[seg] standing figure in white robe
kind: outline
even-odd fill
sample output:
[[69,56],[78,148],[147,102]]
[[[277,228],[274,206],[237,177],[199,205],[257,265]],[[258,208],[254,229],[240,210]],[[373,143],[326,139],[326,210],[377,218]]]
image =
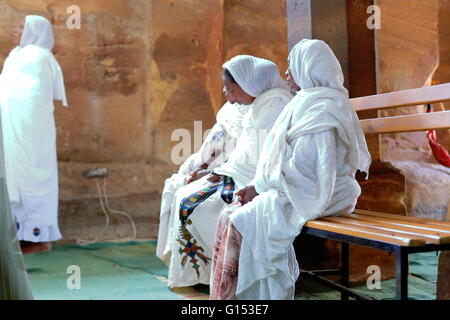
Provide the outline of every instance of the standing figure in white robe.
[[173,227],[174,221],[178,216],[178,212],[171,211],[175,194],[179,189],[205,175],[211,170],[222,164],[227,158],[236,145],[239,136],[242,130],[242,120],[245,114],[250,110],[250,106],[236,103],[232,104],[228,101],[219,111],[216,117],[216,123],[208,134],[199,151],[190,156],[181,166],[179,171],[166,180],[162,194],[161,201],[159,229],[156,254],[163,262],[169,265],[173,243]]
[[224,72],[223,77],[226,97],[232,103],[239,103],[250,106],[250,111],[246,113],[242,121],[243,130],[239,138],[236,146],[231,153],[225,163],[212,170],[211,174],[200,179],[182,188],[176,193],[172,209],[172,213],[176,218],[173,223],[173,244],[168,278],[170,287],[182,287],[200,284],[209,284],[210,276],[210,263],[218,218],[222,210],[234,200],[234,189],[244,187],[253,179],[261,148],[268,133],[285,106],[293,98],[281,76],[278,67],[271,61],[250,56],[238,56],[223,64]]
[[223,211],[218,224],[212,264],[211,287],[211,299],[294,299],[295,283],[299,275],[299,268],[293,247],[293,243],[307,221],[326,216],[350,213],[354,209],[361,190],[354,176],[358,169],[367,173],[371,162],[364,135],[357,116],[349,100],[347,91],[343,85],[343,75],[339,62],[327,44],[319,40],[303,40],[293,48],[289,58],[288,80],[297,94],[280,116],[266,140],[254,179],[249,186],[237,192],[238,202]]
[[18,238],[21,242],[23,253],[33,253],[51,250],[50,242],[59,240],[61,236],[58,225],[58,178],[56,144],[56,132],[54,116],[54,100],[62,100],[65,107],[67,104],[62,71],[51,51],[54,44],[52,26],[46,18],[38,16],[27,16],[17,32],[20,43],[9,55],[5,62],[0,79],[0,96],[5,154],[6,180],[12,212],[16,221]]

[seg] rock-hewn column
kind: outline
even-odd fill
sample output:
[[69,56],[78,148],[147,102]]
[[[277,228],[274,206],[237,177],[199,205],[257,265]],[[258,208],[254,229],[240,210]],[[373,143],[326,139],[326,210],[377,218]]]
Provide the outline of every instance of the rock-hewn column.
[[[380,7],[382,18],[382,28],[376,31],[377,71],[377,84],[379,93],[391,92],[406,89],[429,86],[439,62],[438,4],[438,0],[423,1],[417,0],[408,1],[404,0],[395,1],[377,0],[376,4]],[[410,160],[412,150],[419,150],[428,148],[425,133],[413,133],[384,135],[381,140],[381,158],[385,161],[395,161]],[[403,114],[408,114],[412,112],[424,112],[423,108],[404,108],[379,112],[384,116]]]
[[[445,48],[447,41],[445,37],[440,37],[440,33],[449,32],[438,30],[441,23],[446,24],[445,20],[441,22],[439,18],[445,14],[439,12],[439,0],[422,1],[417,0],[409,1],[400,0],[396,1],[377,0],[382,12],[383,29],[376,31],[377,45],[378,87],[380,92],[386,92],[419,87],[430,85],[440,61],[440,48]],[[407,182],[407,207],[409,215],[440,219],[445,220],[448,200],[450,196],[449,169],[442,166],[434,159],[426,137],[426,132],[398,134],[384,135],[381,140],[381,158],[392,163],[404,172]],[[379,112],[383,115],[394,115],[421,112],[425,111],[424,106],[420,106]],[[445,61],[442,68],[445,70]]]
[[[356,97],[372,95],[377,93],[375,35],[375,30],[368,28],[367,23],[370,15],[367,13],[367,9],[374,4],[374,0],[354,1],[349,0],[347,4],[349,56],[349,74],[350,84],[349,89],[351,97]],[[405,192],[404,177],[394,168],[388,163],[384,163],[380,161],[380,135],[367,135],[366,140],[373,160],[369,180],[361,180],[362,193],[358,202],[358,208],[402,214],[405,214],[404,198]],[[358,113],[360,119],[373,118],[378,116],[378,111],[368,111]],[[382,22],[382,28],[386,27]],[[381,197],[384,201],[379,201]]]
[[320,39],[326,42],[333,50],[341,64],[345,79],[346,88],[348,85],[348,42],[347,31],[347,9],[346,0],[335,0],[331,1],[325,0],[286,0],[287,6],[289,45],[290,49],[299,41],[305,38],[311,38]]
[[311,4],[311,0],[287,0],[288,33],[288,38],[289,50],[291,50],[300,40],[305,39],[312,38],[312,23]]

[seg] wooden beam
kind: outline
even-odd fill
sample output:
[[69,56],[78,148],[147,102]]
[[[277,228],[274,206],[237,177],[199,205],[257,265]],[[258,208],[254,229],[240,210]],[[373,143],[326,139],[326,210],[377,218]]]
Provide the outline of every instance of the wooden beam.
[[450,101],[450,83],[420,88],[405,90],[384,94],[362,97],[351,99],[351,102],[356,111],[379,110],[400,107],[422,105],[431,103],[445,102]]
[[450,243],[450,233],[438,234],[437,232],[421,230],[414,230],[407,227],[392,226],[392,225],[380,223],[381,222],[363,220],[355,219],[350,216],[343,216],[339,217],[331,217],[323,218],[320,220],[341,224],[354,226],[361,230],[374,232],[379,233],[385,235],[389,235],[401,237],[405,237],[413,239],[423,239],[426,243],[439,244],[443,244]]
[[354,209],[354,213],[361,215],[365,215],[385,218],[398,220],[407,221],[415,223],[420,223],[432,226],[444,227],[445,228],[450,228],[450,220],[447,222],[430,219],[406,216],[378,212],[366,210],[358,209]]
[[394,133],[405,132],[426,131],[436,129],[446,129],[450,128],[450,110],[448,111],[436,112],[390,117],[372,119],[362,120],[360,122],[363,129],[366,134],[373,134]]
[[319,220],[308,221],[305,226],[313,229],[322,230],[352,236],[393,244],[404,246],[421,246],[426,244],[425,240],[408,237],[384,234],[367,230],[363,230],[358,227],[343,225],[338,225],[338,224],[325,221]]
[[394,227],[400,230],[405,230],[417,232],[426,234],[435,235],[450,236],[450,227],[446,226],[440,226],[425,224],[424,223],[408,221],[396,219],[395,216],[391,218],[378,217],[374,216],[354,214],[350,214],[342,216],[358,220],[362,220],[371,222],[380,223],[387,226]]

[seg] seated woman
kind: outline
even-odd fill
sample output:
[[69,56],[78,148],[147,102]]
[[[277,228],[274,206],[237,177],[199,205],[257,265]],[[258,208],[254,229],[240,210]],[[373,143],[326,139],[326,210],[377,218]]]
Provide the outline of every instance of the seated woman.
[[227,102],[219,111],[216,118],[216,123],[208,134],[199,151],[190,156],[181,166],[179,171],[166,180],[162,194],[160,213],[160,220],[156,255],[165,263],[169,265],[172,249],[173,241],[173,229],[172,229],[174,218],[179,215],[176,211],[171,214],[171,212],[175,194],[179,189],[209,173],[209,171],[217,167],[223,163],[236,145],[237,140],[242,130],[241,123],[244,115],[250,110],[250,106],[236,103]]
[[357,116],[348,99],[348,93],[343,84],[343,74],[337,59],[328,45],[319,40],[303,40],[293,48],[289,58],[288,80],[297,94],[280,116],[268,136],[259,160],[255,177],[251,184],[236,193],[239,203],[231,205],[222,212],[217,229],[212,265],[211,288],[211,299],[294,299],[295,283],[299,275],[299,269],[292,244],[307,221],[326,216],[350,213],[354,209],[361,190],[355,178],[357,169],[367,173],[371,162],[364,135]]
[[173,245],[168,278],[170,287],[181,287],[199,284],[209,284],[210,278],[210,263],[217,221],[222,210],[233,201],[235,186],[239,188],[243,187],[249,183],[255,174],[257,161],[260,156],[259,151],[269,131],[286,104],[293,98],[286,85],[281,78],[278,68],[273,62],[250,56],[237,56],[224,64],[224,74],[223,78],[226,96],[229,102],[251,105],[250,110],[244,117],[242,124],[243,130],[238,140],[237,145],[224,164],[214,169],[214,172],[182,188],[176,193],[171,214],[176,215],[173,226]]

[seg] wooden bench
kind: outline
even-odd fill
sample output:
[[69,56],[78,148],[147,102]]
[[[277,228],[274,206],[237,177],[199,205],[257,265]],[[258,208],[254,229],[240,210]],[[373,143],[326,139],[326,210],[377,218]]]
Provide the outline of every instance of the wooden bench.
[[[302,270],[303,274],[311,276],[340,291],[342,300],[346,300],[350,297],[358,299],[371,299],[348,288],[349,284],[349,244],[356,244],[388,251],[396,255],[396,299],[404,300],[408,299],[408,282],[409,266],[408,255],[412,253],[450,250],[450,223],[428,219],[418,218],[361,210],[355,210],[354,214],[349,214],[338,217],[329,217],[307,222],[301,233],[341,242],[341,269],[308,271]],[[450,83],[440,85],[352,99],[351,102],[356,111],[383,110],[393,108],[423,105],[450,101]],[[362,128],[366,134],[376,134],[424,131],[450,128],[450,111],[440,111],[442,112],[427,113],[361,120]],[[333,282],[323,276],[336,274],[341,276],[340,283]]]

